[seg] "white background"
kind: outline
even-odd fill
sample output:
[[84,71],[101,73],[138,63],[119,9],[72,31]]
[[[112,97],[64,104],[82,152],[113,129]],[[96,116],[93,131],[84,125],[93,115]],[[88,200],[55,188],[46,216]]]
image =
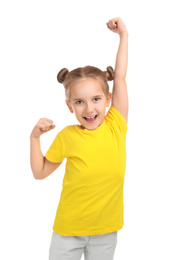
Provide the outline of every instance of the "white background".
[[53,120],[56,125],[55,129],[41,137],[41,143],[44,154],[56,135],[66,125],[78,123],[75,118],[68,110],[65,104],[64,87],[57,82],[56,75],[61,68],[66,67],[70,70],[81,66],[90,65],[96,66],[103,70],[109,65],[114,66],[119,40],[119,36],[108,30],[105,23],[110,19],[120,16],[125,23],[129,33],[129,56],[127,78],[127,82],[129,97],[129,112],[127,142],[127,164],[124,191],[125,217],[125,224],[122,230],[118,232],[118,242],[115,254],[115,259],[122,260],[131,259],[135,260],[152,259],[173,259],[172,245],[173,223],[173,212],[172,208],[173,188],[172,176],[173,172],[172,158],[173,152],[173,131],[172,116],[173,108],[172,97],[173,80],[172,76],[173,58],[172,48],[173,44],[172,29],[173,21],[171,1],[147,0],[143,1],[131,0],[111,1],[90,0],[48,1],[42,0],[18,1],[7,1],[0,2],[0,99],[1,122],[0,135],[1,153],[0,174],[1,178],[0,185],[1,211],[0,230],[1,242],[0,259],[47,260],[52,232],[52,227],[60,195],[65,166],[65,161],[58,170],[42,182],[34,179],[30,168],[30,134],[33,127],[41,117],[47,117]]

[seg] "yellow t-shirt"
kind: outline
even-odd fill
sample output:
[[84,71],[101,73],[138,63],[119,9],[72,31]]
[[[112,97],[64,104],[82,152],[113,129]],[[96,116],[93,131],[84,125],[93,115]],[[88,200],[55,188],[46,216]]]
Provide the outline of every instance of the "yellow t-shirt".
[[59,132],[46,154],[46,158],[52,162],[60,162],[67,157],[66,167],[60,199],[55,218],[53,229],[56,233],[67,236],[84,236],[104,234],[119,230],[121,229],[124,223],[123,212],[124,207],[123,202],[123,195],[124,177],[126,165],[126,139],[127,125],[125,119],[115,107],[111,106],[105,117],[104,122],[95,130],[82,129],[79,125],[69,125]]

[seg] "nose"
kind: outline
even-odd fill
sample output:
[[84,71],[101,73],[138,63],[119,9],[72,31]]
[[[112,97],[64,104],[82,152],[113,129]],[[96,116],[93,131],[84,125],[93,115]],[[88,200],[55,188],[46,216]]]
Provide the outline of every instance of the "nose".
[[93,106],[89,101],[87,104],[86,102],[85,108],[85,112],[87,115],[91,115],[92,114],[94,110]]

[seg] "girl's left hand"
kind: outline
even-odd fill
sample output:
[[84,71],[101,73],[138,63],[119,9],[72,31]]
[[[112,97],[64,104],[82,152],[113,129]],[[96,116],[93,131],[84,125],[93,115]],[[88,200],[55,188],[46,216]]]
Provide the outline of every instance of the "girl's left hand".
[[124,32],[127,33],[128,33],[127,29],[125,25],[120,17],[116,18],[114,18],[108,21],[110,22],[106,23],[109,30],[110,29],[112,32],[120,34]]

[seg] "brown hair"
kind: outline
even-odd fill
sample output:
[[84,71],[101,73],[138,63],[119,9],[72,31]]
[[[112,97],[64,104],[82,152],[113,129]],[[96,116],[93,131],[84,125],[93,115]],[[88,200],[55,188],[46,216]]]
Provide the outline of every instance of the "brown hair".
[[57,79],[59,83],[63,83],[65,89],[65,93],[67,98],[70,99],[70,96],[69,91],[70,93],[70,88],[74,83],[75,81],[87,78],[91,78],[100,79],[102,82],[102,88],[106,96],[109,94],[109,86],[107,82],[108,81],[110,81],[114,79],[114,72],[112,67],[110,66],[107,67],[107,71],[103,71],[95,67],[91,66],[87,66],[83,67],[80,67],[69,72],[67,68],[64,68],[60,70],[57,76]]

